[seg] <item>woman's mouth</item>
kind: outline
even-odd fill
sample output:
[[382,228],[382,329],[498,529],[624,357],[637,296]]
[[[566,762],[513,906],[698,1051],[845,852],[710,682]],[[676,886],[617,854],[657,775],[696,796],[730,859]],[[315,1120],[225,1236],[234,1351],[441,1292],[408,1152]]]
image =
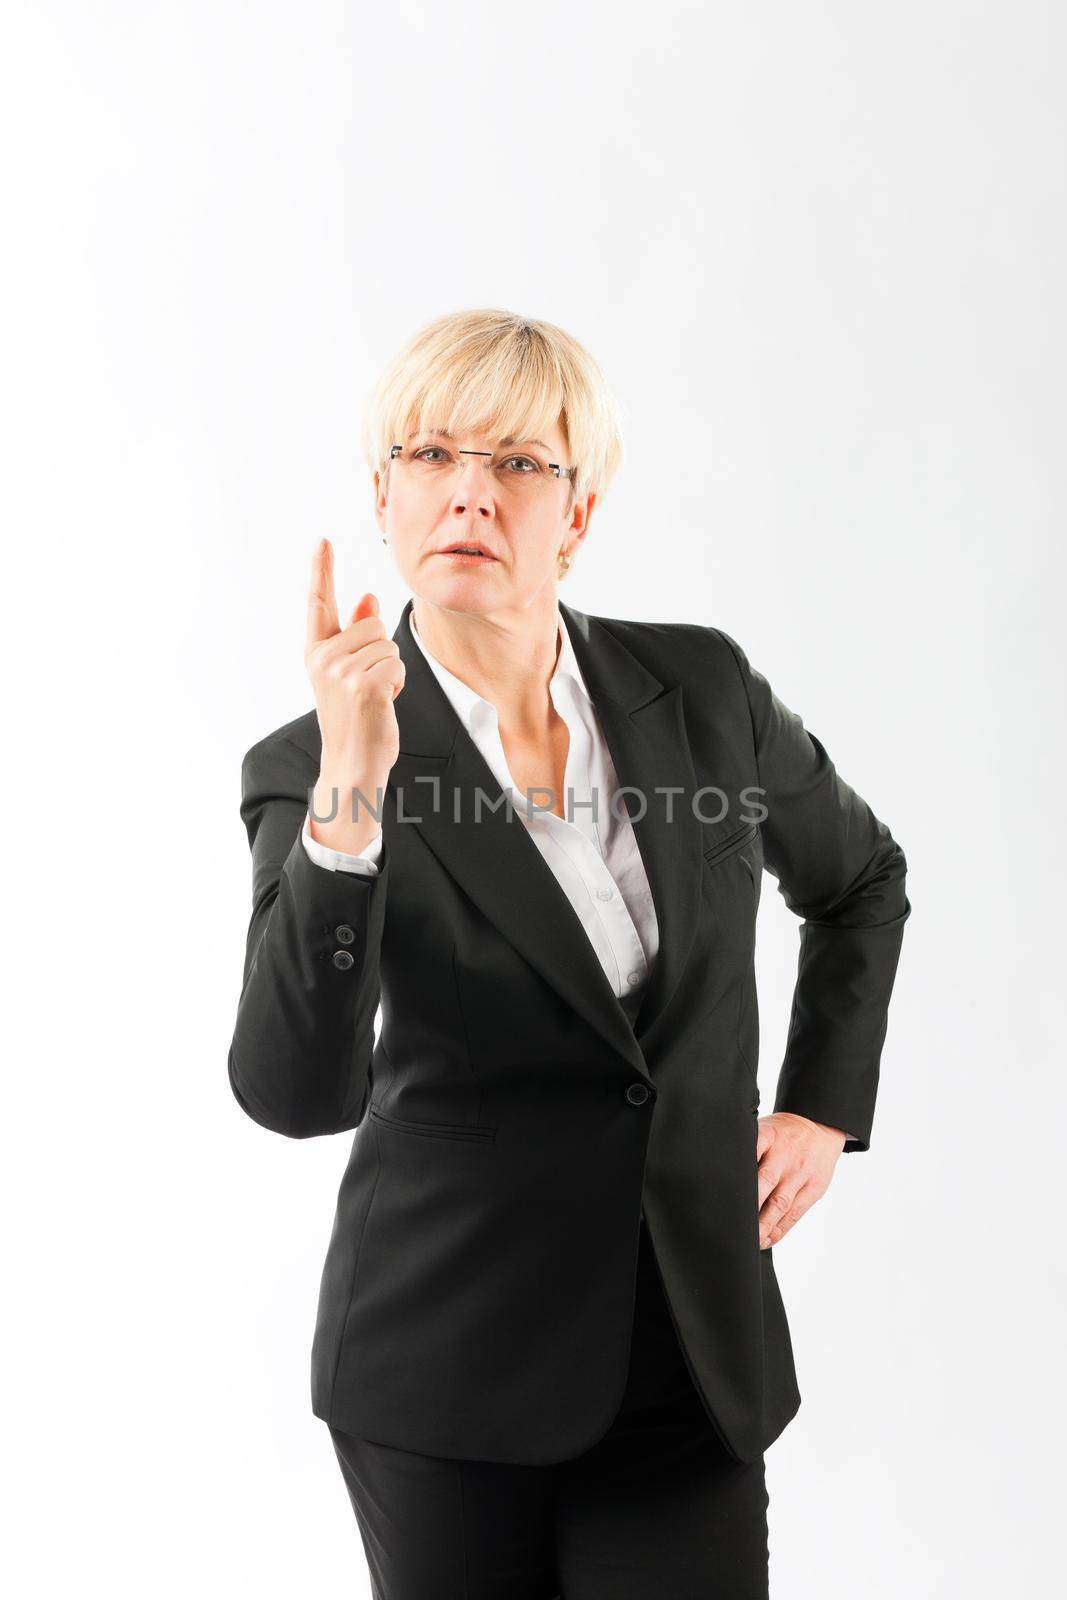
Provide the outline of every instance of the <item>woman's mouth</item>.
[[496,558],[472,548],[457,547],[440,553],[445,559],[463,565],[494,564]]

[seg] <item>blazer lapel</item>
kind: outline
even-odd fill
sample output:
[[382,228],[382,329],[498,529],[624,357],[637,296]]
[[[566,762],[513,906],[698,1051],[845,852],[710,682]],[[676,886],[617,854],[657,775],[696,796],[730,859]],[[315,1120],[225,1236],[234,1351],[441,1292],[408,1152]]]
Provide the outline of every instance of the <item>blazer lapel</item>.
[[[415,819],[424,840],[467,895],[532,966],[640,1073],[649,1077],[643,1050],[681,975],[694,932],[700,898],[704,829],[690,806],[696,782],[682,715],[681,687],[666,688],[597,619],[560,605],[621,785],[637,790],[628,803],[658,918],[660,947],[635,1024],[631,1027],[577,916],[519,816],[511,815],[499,784],[434,676],[411,632],[409,599],[393,636],[406,668],[405,687],[395,703],[401,750],[388,781],[399,816]],[[673,820],[667,823],[665,789],[683,789],[673,796]]]
[[649,1048],[653,1028],[664,1012],[682,974],[693,938],[701,899],[702,851],[707,845],[704,827],[691,806],[697,783],[683,715],[682,686],[666,687],[598,620],[561,604],[574,649],[595,707],[621,789],[636,791],[628,800],[635,837],[649,883],[657,917],[659,948],[633,1028],[644,1050]]

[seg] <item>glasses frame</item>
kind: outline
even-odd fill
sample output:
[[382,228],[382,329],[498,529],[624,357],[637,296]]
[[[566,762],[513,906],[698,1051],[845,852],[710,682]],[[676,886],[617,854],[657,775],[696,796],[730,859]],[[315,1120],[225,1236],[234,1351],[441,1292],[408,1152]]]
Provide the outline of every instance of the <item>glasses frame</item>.
[[[573,480],[577,467],[564,467],[557,463],[551,461],[548,465],[549,470],[554,473],[557,480],[562,479]],[[458,455],[468,454],[473,455],[487,456],[491,460],[495,452],[487,451],[457,450]],[[395,443],[390,446],[389,462],[391,462],[398,454],[402,454],[404,446]],[[434,444],[428,444],[418,448],[444,448]],[[522,450],[515,450],[513,454],[522,454]]]

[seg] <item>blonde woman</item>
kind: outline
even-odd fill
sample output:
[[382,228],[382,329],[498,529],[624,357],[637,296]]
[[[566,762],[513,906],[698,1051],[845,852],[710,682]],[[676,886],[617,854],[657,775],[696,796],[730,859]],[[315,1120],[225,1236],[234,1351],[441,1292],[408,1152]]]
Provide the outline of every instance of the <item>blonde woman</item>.
[[[908,903],[902,849],[731,637],[712,624],[627,621],[580,612],[557,598],[621,459],[617,412],[597,363],[562,329],[497,309],[447,315],[419,332],[392,362],[372,395],[364,426],[378,525],[411,597],[390,634],[370,593],[341,621],[326,541],[312,560],[305,657],[316,705],[256,743],[244,756],[242,808],[254,862],[253,910],[228,1074],[240,1106],[260,1125],[294,1139],[355,1131],[323,1272],[311,1372],[312,1409],[328,1426],[381,1600],[461,1596],[581,1600],[753,1600],[769,1592],[764,1452],[795,1414],[800,1400],[772,1250],[828,1187],[840,1152],[868,1149],[881,1053]],[[773,1114],[759,1118],[754,928],[765,868],[802,924],[798,979]]]

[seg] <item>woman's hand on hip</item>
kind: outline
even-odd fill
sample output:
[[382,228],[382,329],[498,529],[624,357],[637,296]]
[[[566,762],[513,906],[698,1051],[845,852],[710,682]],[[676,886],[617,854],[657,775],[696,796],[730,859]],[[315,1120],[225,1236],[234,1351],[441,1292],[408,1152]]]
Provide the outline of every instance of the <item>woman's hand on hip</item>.
[[827,1190],[846,1139],[844,1132],[791,1112],[777,1112],[758,1119],[757,1136],[758,1190],[758,1223],[761,1249],[776,1244]]

